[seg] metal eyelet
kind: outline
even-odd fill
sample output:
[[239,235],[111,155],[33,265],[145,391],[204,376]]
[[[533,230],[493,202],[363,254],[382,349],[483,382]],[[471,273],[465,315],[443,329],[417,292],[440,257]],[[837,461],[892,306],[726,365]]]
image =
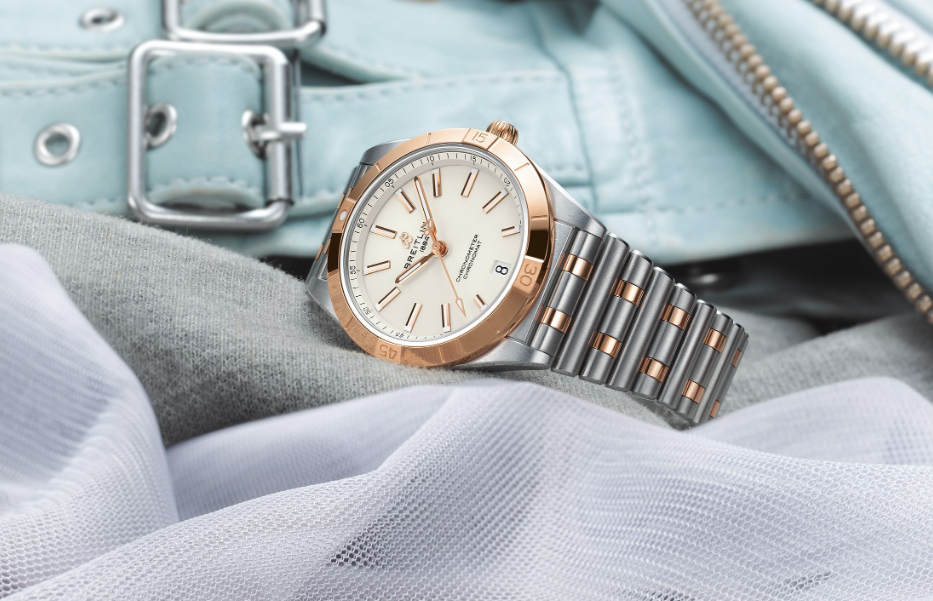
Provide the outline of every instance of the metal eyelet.
[[79,151],[81,139],[80,132],[75,126],[65,123],[49,125],[39,133],[35,141],[34,152],[37,159],[45,165],[54,167],[66,164],[75,159]]
[[152,149],[157,148],[163,145],[173,136],[177,129],[177,111],[171,104],[165,103],[157,103],[148,107],[145,116],[144,124],[145,130],[145,140],[148,149]]
[[91,31],[104,32],[115,30],[123,26],[125,22],[123,14],[118,11],[107,8],[92,8],[84,13],[81,17],[80,22],[81,26],[86,29]]

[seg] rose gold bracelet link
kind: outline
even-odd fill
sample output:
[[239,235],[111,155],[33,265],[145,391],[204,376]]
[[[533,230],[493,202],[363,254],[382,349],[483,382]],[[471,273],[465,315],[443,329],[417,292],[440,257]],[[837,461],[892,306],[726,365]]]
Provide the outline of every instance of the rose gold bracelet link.
[[712,419],[716,417],[721,406],[720,400],[719,402],[718,400],[714,402],[709,415],[709,418]]
[[562,267],[563,271],[568,272],[587,281],[594,267],[592,263],[580,257],[568,253]]
[[724,348],[728,338],[723,333],[711,328],[707,333],[703,343],[721,353]]
[[736,369],[739,365],[743,356],[743,352],[742,349],[737,349],[732,361],[733,368],[734,366]]
[[705,393],[706,389],[698,383],[692,380],[688,380],[683,389],[681,395],[689,399],[695,403],[700,404]]
[[572,320],[571,316],[564,313],[551,307],[547,307],[544,312],[540,320],[541,323],[557,330],[563,333],[565,333],[569,327]]
[[623,280],[619,280],[613,290],[613,295],[618,297],[636,306],[640,306],[645,293],[644,289],[641,288],[634,284]]
[[648,356],[643,358],[639,367],[639,372],[644,374],[658,381],[663,383],[666,379],[669,367],[660,362]]
[[679,307],[668,304],[665,308],[660,319],[669,323],[682,330],[685,330],[691,317],[690,313],[687,312]]
[[599,331],[595,336],[591,347],[615,358],[617,357],[622,345],[622,342]]

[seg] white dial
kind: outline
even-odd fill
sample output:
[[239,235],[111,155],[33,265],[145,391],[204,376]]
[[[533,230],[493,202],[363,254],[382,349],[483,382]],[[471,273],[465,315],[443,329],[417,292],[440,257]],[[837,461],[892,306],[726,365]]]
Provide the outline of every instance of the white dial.
[[340,265],[349,304],[370,330],[382,338],[414,345],[434,344],[470,329],[495,307],[511,284],[527,243],[527,207],[513,175],[500,161],[481,149],[459,145],[430,147],[404,158],[379,175],[364,195],[351,216]]

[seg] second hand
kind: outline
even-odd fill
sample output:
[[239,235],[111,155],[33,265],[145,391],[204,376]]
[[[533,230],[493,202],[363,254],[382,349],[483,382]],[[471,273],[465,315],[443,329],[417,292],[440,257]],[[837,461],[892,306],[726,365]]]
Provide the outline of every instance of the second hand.
[[433,254],[439,259],[449,283],[454,293],[457,305],[464,317],[466,317],[465,308],[462,298],[459,297],[455,286],[444,261],[443,256],[446,252],[446,244],[439,239],[431,210],[427,200],[427,196],[420,178],[416,176],[414,179],[414,184],[426,221],[426,225],[430,234],[434,240],[432,247]]
[[463,301],[457,293],[455,286],[440,252],[440,244],[436,242],[433,248],[435,256],[438,257],[443,268],[446,276],[456,297],[456,305],[461,311],[464,317],[466,317],[465,308]]

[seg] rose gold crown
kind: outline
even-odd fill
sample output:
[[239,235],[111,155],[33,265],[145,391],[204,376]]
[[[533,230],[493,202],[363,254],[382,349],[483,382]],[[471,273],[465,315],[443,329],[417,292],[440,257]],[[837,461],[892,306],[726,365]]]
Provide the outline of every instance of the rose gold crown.
[[517,143],[519,133],[516,127],[509,123],[501,120],[494,120],[485,130],[503,139],[513,145]]

